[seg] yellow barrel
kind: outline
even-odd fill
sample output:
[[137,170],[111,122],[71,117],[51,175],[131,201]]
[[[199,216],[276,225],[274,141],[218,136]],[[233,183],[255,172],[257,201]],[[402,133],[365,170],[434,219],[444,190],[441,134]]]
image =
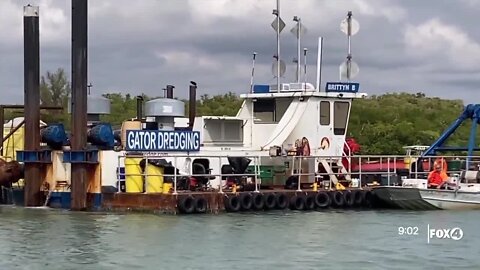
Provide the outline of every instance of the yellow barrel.
[[169,193],[171,188],[172,188],[172,183],[164,183],[163,186],[163,194],[167,194]]
[[142,170],[140,166],[140,162],[142,158],[135,157],[137,158],[130,157],[126,157],[125,160],[125,176],[126,192],[129,193],[142,193],[143,191],[143,181]]
[[161,193],[163,189],[164,175],[163,177],[164,172],[164,168],[150,164],[147,164],[146,169],[146,192],[149,193]]
[[126,131],[129,130],[141,130],[142,128],[142,123],[139,121],[125,121],[122,123],[121,132],[121,143],[124,148],[126,144]]

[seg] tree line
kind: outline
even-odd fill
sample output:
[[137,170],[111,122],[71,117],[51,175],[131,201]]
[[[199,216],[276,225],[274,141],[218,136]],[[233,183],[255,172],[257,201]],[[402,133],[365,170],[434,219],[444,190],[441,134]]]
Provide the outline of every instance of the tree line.
[[[386,154],[404,154],[403,146],[412,145],[431,145],[443,132],[462,112],[464,105],[461,100],[448,100],[435,97],[428,97],[422,93],[389,93],[381,95],[375,95],[362,99],[353,100],[347,136],[354,138],[361,146],[361,154],[381,155]],[[41,105],[60,106],[64,108],[64,112],[42,112],[41,118],[45,123],[63,122],[68,130],[70,126],[70,116],[67,111],[68,100],[71,92],[70,83],[64,70],[60,69],[54,72],[47,72],[41,79]],[[242,103],[240,97],[234,93],[229,93],[210,96],[206,94],[200,96],[197,101],[197,115],[218,115],[235,116]],[[103,95],[111,100],[111,114],[103,116],[101,120],[111,123],[115,128],[119,128],[124,120],[136,117],[136,97],[129,94],[115,93],[109,93]],[[447,144],[453,146],[467,146],[470,130],[470,123],[466,123],[448,140]],[[20,111],[7,111],[5,115],[6,120],[20,115]],[[157,97],[152,97],[142,94],[144,102]],[[184,99],[186,115],[188,115],[188,101]]]

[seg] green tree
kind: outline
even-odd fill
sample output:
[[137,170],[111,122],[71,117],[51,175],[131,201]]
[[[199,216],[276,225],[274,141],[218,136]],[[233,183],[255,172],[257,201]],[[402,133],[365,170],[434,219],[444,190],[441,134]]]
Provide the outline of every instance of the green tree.
[[70,94],[71,94],[70,83],[63,68],[59,68],[54,72],[47,71],[46,75],[41,77],[40,90],[41,105],[52,106],[61,106],[66,108]]
[[67,109],[68,104],[68,100],[71,94],[70,83],[64,69],[60,68],[53,72],[47,71],[45,76],[41,76],[40,89],[40,94],[41,104],[45,106],[59,106],[64,108],[63,111],[54,111],[44,112],[41,119],[47,123],[62,122],[68,129],[70,126],[70,118]]

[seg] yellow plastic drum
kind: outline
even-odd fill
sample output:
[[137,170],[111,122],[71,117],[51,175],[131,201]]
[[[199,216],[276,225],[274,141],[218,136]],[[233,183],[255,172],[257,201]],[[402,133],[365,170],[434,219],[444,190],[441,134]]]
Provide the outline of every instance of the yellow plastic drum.
[[143,181],[142,170],[140,166],[140,162],[143,158],[138,158],[126,157],[125,160],[125,176],[126,192],[129,193],[142,193],[143,191]]
[[161,193],[163,189],[164,175],[163,177],[164,172],[164,168],[150,164],[147,164],[146,169],[146,192],[149,193]]
[[172,188],[172,183],[164,183],[163,186],[163,194],[167,194],[169,193],[171,188]]

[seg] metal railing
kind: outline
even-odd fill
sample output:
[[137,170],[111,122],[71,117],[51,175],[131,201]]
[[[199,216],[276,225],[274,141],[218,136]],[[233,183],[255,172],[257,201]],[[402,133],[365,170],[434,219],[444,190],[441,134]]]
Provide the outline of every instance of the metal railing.
[[[122,158],[141,158],[145,160],[145,167],[148,164],[149,160],[157,160],[162,159],[167,161],[170,160],[174,172],[173,174],[147,174],[145,168],[144,173],[138,174],[133,174],[121,173],[117,169],[117,181],[120,182],[120,176],[142,176],[145,181],[145,186],[148,185],[148,180],[149,176],[160,176],[173,178],[173,193],[174,195],[178,194],[177,187],[178,178],[185,177],[214,177],[219,179],[219,187],[218,192],[223,193],[224,186],[222,182],[224,177],[253,177],[255,188],[254,192],[259,192],[259,180],[261,161],[260,156],[241,156],[243,157],[251,159],[251,163],[254,168],[254,173],[228,174],[216,173],[194,174],[192,170],[193,162],[189,161],[188,168],[182,172],[179,168],[179,164],[178,160],[181,158],[188,159],[209,159],[210,162],[213,159],[217,159],[220,173],[223,165],[228,165],[228,163],[223,163],[221,159],[226,159],[230,156],[194,155],[156,156],[133,155],[123,155],[118,157],[118,167],[120,168]],[[120,192],[120,186],[118,183],[117,191]],[[208,170],[212,168],[204,168]],[[176,172],[180,170],[180,174]]]
[[[145,160],[145,164],[149,164],[149,160],[162,159],[170,162],[174,169],[172,174],[148,174],[145,166],[144,172],[140,174],[130,174],[117,172],[118,192],[120,192],[120,176],[142,176],[146,187],[149,176],[160,176],[172,178],[173,194],[177,194],[177,183],[180,177],[213,177],[219,180],[218,192],[222,194],[230,177],[253,180],[255,187],[254,192],[259,192],[262,181],[260,171],[262,158],[278,158],[284,161],[291,161],[291,171],[289,176],[298,176],[297,191],[302,191],[301,184],[314,184],[309,181],[301,181],[305,178],[309,179],[313,178],[315,182],[319,183],[321,178],[325,182],[324,176],[328,176],[329,187],[333,188],[332,175],[339,176],[349,176],[353,179],[358,179],[358,187],[365,187],[365,177],[381,177],[380,182],[386,177],[386,185],[397,185],[402,177],[411,178],[426,178],[432,170],[435,160],[444,159],[440,166],[455,162],[454,166],[447,167],[447,174],[452,175],[459,174],[470,166],[475,166],[475,171],[480,169],[480,156],[467,157],[463,156],[434,156],[422,157],[419,163],[420,156],[390,155],[351,155],[346,169],[342,161],[345,156],[285,156],[279,157],[241,156],[252,160],[250,164],[254,169],[253,173],[247,173],[221,174],[222,166],[230,164],[225,160],[230,156],[196,155],[156,156],[136,155],[118,156],[118,167],[120,167],[122,158],[141,158]],[[193,174],[192,159],[203,158],[210,160],[218,160],[218,173]],[[303,162],[311,160],[315,159],[315,168],[305,172],[303,168]],[[321,173],[318,169],[322,159],[330,166],[331,172],[327,170]],[[179,165],[184,165],[184,170],[180,169]],[[392,181],[392,177],[396,177],[396,181]],[[417,166],[411,166],[420,164],[422,169]],[[183,163],[178,159],[184,159]],[[337,171],[332,170],[337,167]],[[226,184],[222,184],[225,179]]]

